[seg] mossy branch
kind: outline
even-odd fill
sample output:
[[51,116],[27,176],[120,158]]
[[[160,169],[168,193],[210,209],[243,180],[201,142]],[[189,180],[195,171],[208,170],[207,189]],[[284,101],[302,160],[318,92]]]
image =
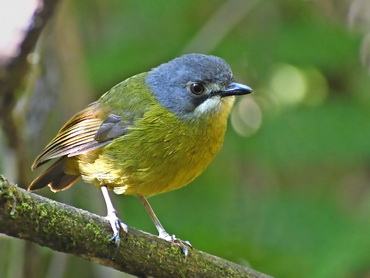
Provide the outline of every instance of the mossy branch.
[[121,234],[121,244],[117,246],[109,241],[112,232],[109,223],[104,218],[86,211],[69,206],[26,191],[7,181],[4,177],[0,175],[0,232],[16,238],[27,240],[54,250],[72,254],[109,267],[141,277],[221,277],[236,277],[265,278],[270,277],[253,270],[217,257],[192,249],[186,259],[178,247],[157,237],[132,228],[128,229],[128,234]]

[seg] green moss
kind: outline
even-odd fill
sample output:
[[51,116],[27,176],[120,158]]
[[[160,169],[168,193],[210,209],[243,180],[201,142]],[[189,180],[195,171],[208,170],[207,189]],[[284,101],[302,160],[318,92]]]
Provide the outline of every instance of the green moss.
[[31,211],[32,209],[32,207],[29,203],[23,202],[19,204],[18,203],[17,209],[18,211],[24,213],[22,212]]
[[13,193],[10,189],[8,183],[4,176],[0,175],[0,198],[5,200],[14,199],[14,197]]

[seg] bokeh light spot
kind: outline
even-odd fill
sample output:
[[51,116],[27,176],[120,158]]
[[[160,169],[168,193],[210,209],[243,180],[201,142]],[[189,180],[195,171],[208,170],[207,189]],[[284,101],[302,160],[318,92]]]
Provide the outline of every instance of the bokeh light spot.
[[277,99],[279,104],[288,106],[292,106],[302,102],[305,97],[307,90],[307,80],[305,76],[304,72],[295,67],[291,65],[286,64],[282,64],[275,67],[272,74],[270,82],[270,86],[274,95],[273,98]]
[[326,79],[324,75],[318,70],[314,68],[310,68],[303,71],[306,75],[306,79],[308,80],[308,85],[307,92],[306,92],[304,100],[303,99],[304,104],[311,106],[315,106],[319,105],[323,103],[327,97],[329,92],[329,87]]
[[260,108],[258,104],[253,97],[248,96],[242,98],[237,104],[231,115],[231,123],[236,132],[242,136],[250,136],[256,132],[260,128],[262,121],[262,113]]

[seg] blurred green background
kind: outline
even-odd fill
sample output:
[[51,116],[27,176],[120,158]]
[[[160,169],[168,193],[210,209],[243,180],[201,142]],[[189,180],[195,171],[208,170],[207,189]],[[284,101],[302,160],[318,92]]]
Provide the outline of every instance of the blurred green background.
[[[184,53],[197,52],[217,55],[229,61],[237,81],[251,86],[256,94],[239,98],[231,115],[223,149],[204,173],[187,187],[149,199],[151,204],[167,230],[182,239],[190,241],[195,248],[248,266],[275,277],[308,277],[312,278],[335,277],[370,277],[370,80],[369,76],[370,54],[369,32],[370,28],[370,6],[367,0],[348,1],[334,0],[308,1],[295,0],[263,1],[220,0],[214,1],[138,1],[66,0],[61,3],[56,16],[45,31],[37,49],[39,62],[34,68],[25,97],[20,100],[19,113],[26,115],[24,131],[29,143],[28,154],[29,164],[68,118],[120,81],[158,65]],[[130,277],[122,273],[67,255],[7,237],[0,237],[0,259],[1,277]],[[80,182],[63,193],[53,194],[46,189],[38,193],[101,215],[106,214],[100,190]],[[138,199],[128,196],[112,196],[121,218],[130,226],[156,234],[153,224]],[[0,160],[0,172],[10,177],[12,172],[5,163],[5,154]],[[7,155],[7,149],[0,137],[0,148]],[[38,174],[29,172],[29,181]]]

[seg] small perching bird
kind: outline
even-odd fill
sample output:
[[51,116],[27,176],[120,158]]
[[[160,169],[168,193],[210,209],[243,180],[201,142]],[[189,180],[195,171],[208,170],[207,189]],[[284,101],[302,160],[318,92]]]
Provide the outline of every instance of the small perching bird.
[[202,173],[218,152],[222,144],[229,114],[234,102],[234,96],[252,93],[251,87],[235,82],[229,65],[222,58],[199,54],[188,54],[161,65],[148,72],[136,75],[120,83],[71,118],[59,131],[56,136],[36,159],[32,166],[32,170],[54,158],[60,158],[31,183],[27,190],[36,190],[49,185],[52,191],[64,190],[71,186],[81,177],[85,181],[101,188],[107,206],[108,218],[113,230],[113,239],[118,243],[120,227],[127,231],[127,226],[119,220],[108,194],[109,189],[118,194],[137,195],[145,206],[157,229],[161,238],[178,243],[186,255],[187,249],[184,243],[167,233],[151,208],[146,198],[155,195],[177,189],[188,184]]

